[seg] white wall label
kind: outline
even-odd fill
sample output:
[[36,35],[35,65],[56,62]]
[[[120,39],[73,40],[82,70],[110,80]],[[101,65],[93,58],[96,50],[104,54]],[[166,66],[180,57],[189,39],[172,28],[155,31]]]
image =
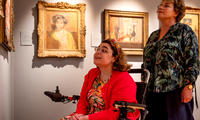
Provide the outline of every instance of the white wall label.
[[30,32],[20,32],[20,45],[23,46],[32,46],[32,33]]

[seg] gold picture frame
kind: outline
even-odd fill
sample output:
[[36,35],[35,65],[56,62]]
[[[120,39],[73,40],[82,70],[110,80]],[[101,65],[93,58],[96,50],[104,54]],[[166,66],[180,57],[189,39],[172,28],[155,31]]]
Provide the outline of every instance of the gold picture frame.
[[86,5],[84,4],[79,4],[73,5],[66,3],[62,2],[54,3],[48,3],[43,1],[39,1],[38,4],[39,17],[38,28],[38,56],[41,57],[62,57],[60,58],[67,57],[85,57],[85,36],[86,32],[85,23],[85,13]]
[[4,16],[0,21],[0,30],[2,31],[0,35],[1,36],[0,40],[1,38],[0,42],[3,47],[7,50],[10,51],[14,51],[13,35],[13,24],[14,20],[13,7],[13,0],[8,0],[4,1],[2,0],[3,2],[2,1],[3,7],[4,12],[5,10],[4,15]]
[[[198,40],[199,40],[199,50],[200,48],[200,8],[196,8],[188,7],[187,5],[186,10],[186,11],[185,15],[181,21],[181,23],[187,24],[188,25],[192,28],[196,35]],[[200,59],[200,56],[199,57]]]
[[148,38],[148,13],[146,12],[139,12],[125,11],[113,10],[105,9],[104,12],[105,22],[104,20],[105,28],[105,36],[104,34],[105,39],[111,38],[112,39],[116,39],[119,43],[121,47],[127,55],[143,55],[143,49],[145,45]]

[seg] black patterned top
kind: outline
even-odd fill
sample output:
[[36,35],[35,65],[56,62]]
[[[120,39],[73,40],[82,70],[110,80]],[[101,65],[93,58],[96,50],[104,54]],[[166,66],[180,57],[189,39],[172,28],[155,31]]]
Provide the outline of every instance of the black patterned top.
[[155,92],[168,92],[185,86],[191,83],[193,84],[196,80],[199,73],[199,47],[197,38],[195,34],[191,28],[188,25],[180,23],[176,23],[176,24],[171,26],[169,30],[162,39],[158,40],[160,30],[154,31],[150,36],[144,49],[143,58],[144,62],[142,66],[150,71],[149,90]]

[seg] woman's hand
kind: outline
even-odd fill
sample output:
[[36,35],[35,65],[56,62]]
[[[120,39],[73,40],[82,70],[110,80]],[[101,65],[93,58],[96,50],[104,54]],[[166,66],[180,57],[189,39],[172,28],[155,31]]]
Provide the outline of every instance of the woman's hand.
[[71,120],[69,118],[72,116],[66,116],[60,119],[61,120]]
[[181,93],[181,102],[186,103],[187,103],[192,100],[193,95],[192,90],[192,85],[188,85],[184,87]]
[[89,120],[89,119],[88,115],[84,115],[80,116],[80,119],[78,120]]
[[65,118],[63,118],[59,120],[85,120],[87,119],[81,119],[81,116],[85,116],[82,114],[74,113],[73,115],[64,117]]

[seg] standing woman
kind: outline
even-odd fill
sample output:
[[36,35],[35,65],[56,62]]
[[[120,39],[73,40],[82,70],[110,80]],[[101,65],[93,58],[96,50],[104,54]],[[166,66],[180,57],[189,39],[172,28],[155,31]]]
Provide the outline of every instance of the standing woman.
[[[130,67],[125,60],[123,52],[116,40],[112,39],[112,40],[108,39],[103,41],[98,47],[94,55],[94,63],[97,67],[90,70],[86,76],[85,75],[85,80],[82,88],[79,101],[78,101],[76,113],[75,113],[60,120],[70,119],[68,120],[119,120],[119,112],[115,112],[115,109],[112,104],[116,101],[124,101],[137,103],[136,96],[136,92],[137,88],[136,84],[132,78],[127,71]],[[139,116],[139,111],[137,110],[133,113],[128,113],[127,117],[131,120],[136,120]]]
[[192,93],[195,82],[199,73],[199,49],[197,37],[193,31],[188,25],[179,23],[179,22],[183,17],[185,13],[185,6],[183,0],[162,0],[157,10],[158,17],[160,24],[160,28],[152,33],[149,38],[147,43],[144,49],[144,59],[143,67],[149,70],[151,74],[149,82],[148,91],[149,91],[147,96],[146,101],[148,107],[149,113],[146,120],[194,120],[193,115],[193,93]]

